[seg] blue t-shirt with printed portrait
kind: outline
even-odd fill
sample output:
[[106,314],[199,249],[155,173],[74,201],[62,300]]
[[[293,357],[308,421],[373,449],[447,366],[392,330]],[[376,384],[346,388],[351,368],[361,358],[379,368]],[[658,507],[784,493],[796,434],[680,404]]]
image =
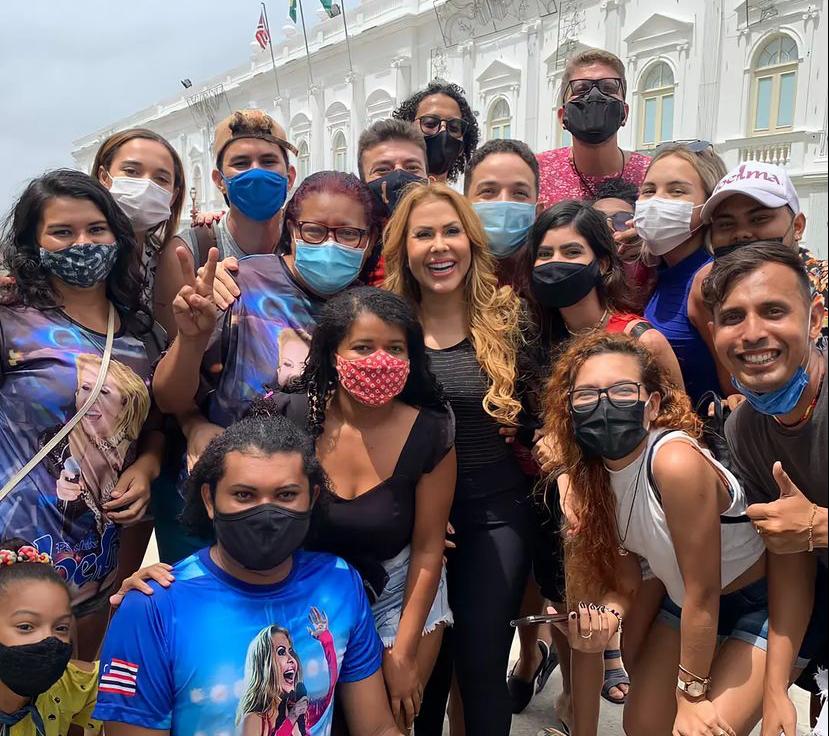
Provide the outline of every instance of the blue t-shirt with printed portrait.
[[[95,403],[69,434],[0,502],[0,538],[20,537],[52,556],[59,572],[68,582],[74,605],[93,604],[107,593],[117,571],[118,529],[106,516],[102,507],[110,498],[120,475],[135,459],[137,442],[150,410],[150,363],[143,341],[122,330],[115,335],[107,377]],[[20,469],[77,413],[94,385],[99,373],[107,336],[80,326],[61,310],[0,306],[0,488]]]
[[[358,681],[375,674],[382,664],[382,647],[359,575],[339,558],[327,554],[297,551],[289,577],[275,585],[249,585],[227,574],[214,563],[207,548],[174,566],[175,581],[166,589],[152,583],[153,596],[130,592],[113,618],[102,651],[98,702],[93,717],[179,734],[207,736],[238,734],[253,720],[255,732],[275,736],[329,736],[336,683]],[[291,718],[292,711],[303,697],[308,699],[304,717]]]

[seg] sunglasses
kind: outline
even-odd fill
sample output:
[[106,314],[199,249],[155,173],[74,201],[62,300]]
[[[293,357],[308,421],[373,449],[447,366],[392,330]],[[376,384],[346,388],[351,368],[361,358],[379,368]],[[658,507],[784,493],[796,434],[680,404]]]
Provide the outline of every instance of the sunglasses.
[[713,143],[709,141],[701,139],[691,139],[689,140],[677,140],[663,143],[657,146],[654,153],[657,154],[661,151],[676,145],[682,145],[687,148],[690,152],[697,154],[701,153],[713,147]]
[[445,119],[435,115],[425,115],[416,119],[424,136],[432,136],[440,133],[441,125],[445,123],[446,130],[451,137],[458,139],[463,139],[469,125],[467,121],[459,118],[453,118]]
[[607,215],[607,221],[614,232],[622,232],[629,229],[628,222],[633,219],[633,212],[619,211],[611,214]]
[[566,96],[570,99],[579,98],[588,94],[594,87],[599,89],[602,94],[610,96],[617,95],[624,96],[624,84],[621,78],[603,78],[601,79],[573,79],[568,83]]

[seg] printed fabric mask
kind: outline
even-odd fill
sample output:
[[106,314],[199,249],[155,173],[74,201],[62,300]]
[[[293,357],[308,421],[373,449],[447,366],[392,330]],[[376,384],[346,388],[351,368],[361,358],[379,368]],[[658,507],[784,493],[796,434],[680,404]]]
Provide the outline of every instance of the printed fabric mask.
[[138,230],[148,230],[167,220],[171,214],[172,193],[149,179],[124,176],[114,176],[109,191],[122,211],[126,214],[133,226]]
[[408,378],[410,367],[409,361],[391,355],[381,348],[370,355],[352,360],[348,360],[336,353],[336,366],[340,385],[355,399],[362,404],[373,407],[379,407],[388,403],[402,392]]
[[49,637],[36,643],[13,646],[0,645],[0,681],[16,694],[22,697],[34,698],[48,690],[61,678],[71,658],[73,646],[55,637]]
[[427,153],[428,174],[436,176],[440,176],[446,174],[455,162],[462,151],[464,145],[463,141],[450,136],[447,130],[443,130],[436,134],[425,138]]
[[362,265],[365,250],[344,246],[332,240],[316,245],[297,240],[295,251],[295,265],[302,278],[315,293],[327,297],[341,291],[357,279]]
[[487,240],[490,250],[496,258],[502,259],[510,256],[518,250],[526,241],[527,234],[535,219],[536,208],[534,204],[510,201],[474,202],[473,207],[480,218],[487,236]]
[[646,248],[652,255],[661,256],[671,251],[692,237],[695,231],[691,229],[693,210],[697,208],[690,202],[653,197],[646,200],[637,200],[633,217],[635,230],[645,242]]
[[396,169],[391,172],[379,178],[367,183],[367,185],[380,205],[382,216],[387,219],[391,217],[403,193],[408,186],[415,183],[425,183],[427,180],[412,173],[401,169]]
[[68,284],[80,288],[89,288],[107,279],[113,268],[118,256],[119,248],[116,243],[105,244],[95,243],[76,244],[58,251],[50,251],[40,247],[40,254],[41,264],[46,271]]
[[599,281],[600,277],[599,264],[595,259],[590,264],[553,262],[543,264],[533,269],[531,279],[531,287],[533,294],[538,302],[545,307],[557,309],[574,305],[589,294]]
[[580,413],[570,408],[570,414],[575,436],[587,456],[618,460],[631,453],[648,434],[644,426],[644,413],[647,402],[639,401],[632,406],[623,408],[614,406],[606,396],[602,396],[593,412]]
[[224,179],[230,204],[236,207],[242,214],[256,221],[267,221],[274,217],[282,208],[286,201],[288,188],[288,178],[278,172],[259,168],[251,168],[228,179]]
[[232,558],[246,569],[256,571],[271,570],[284,562],[303,544],[309,529],[312,511],[298,512],[273,504],[264,504],[239,512],[226,514],[215,511],[213,520],[216,537],[224,549]]
[[574,137],[583,142],[591,144],[598,144],[607,140],[616,133],[623,123],[625,114],[624,103],[617,98],[603,94],[597,87],[593,87],[588,94],[565,103],[564,110],[563,125]]

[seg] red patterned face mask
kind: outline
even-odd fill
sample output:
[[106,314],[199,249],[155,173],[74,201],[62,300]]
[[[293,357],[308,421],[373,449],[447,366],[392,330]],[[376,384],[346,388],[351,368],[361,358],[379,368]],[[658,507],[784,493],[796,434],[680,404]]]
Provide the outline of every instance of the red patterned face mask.
[[336,366],[340,385],[357,401],[368,406],[377,407],[385,405],[402,392],[409,374],[409,361],[391,355],[381,348],[370,355],[352,360],[346,360],[336,353]]

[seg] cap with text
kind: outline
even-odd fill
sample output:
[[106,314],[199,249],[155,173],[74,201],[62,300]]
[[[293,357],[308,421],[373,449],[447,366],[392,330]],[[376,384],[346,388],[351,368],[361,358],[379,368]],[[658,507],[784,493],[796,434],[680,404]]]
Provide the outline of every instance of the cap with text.
[[765,162],[747,161],[727,173],[717,184],[711,196],[704,205],[701,215],[703,223],[710,223],[716,209],[722,201],[735,194],[740,194],[752,198],[767,208],[776,208],[787,206],[797,215],[800,211],[799,198],[788,174],[782,167]]
[[290,151],[296,155],[298,151],[296,147],[287,140],[287,135],[283,127],[262,110],[252,109],[242,109],[234,112],[228,117],[218,123],[215,129],[213,148],[217,164],[224,151],[231,142],[241,139],[250,138],[265,140],[274,143],[284,149]]

